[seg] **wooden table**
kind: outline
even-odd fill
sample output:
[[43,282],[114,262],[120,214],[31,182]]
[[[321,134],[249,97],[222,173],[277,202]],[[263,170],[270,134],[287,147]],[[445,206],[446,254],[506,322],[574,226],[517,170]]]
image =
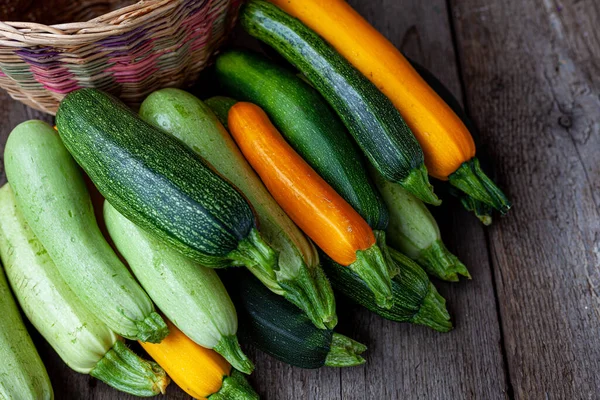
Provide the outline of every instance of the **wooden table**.
[[[257,364],[251,382],[264,399],[502,399],[600,399],[600,33],[600,3],[596,0],[574,0],[561,2],[553,0],[351,0],[352,4],[403,51],[435,73],[465,104],[469,114],[481,131],[481,150],[487,154],[496,169],[495,179],[515,203],[509,215],[486,228],[450,200],[437,213],[447,245],[469,266],[474,280],[457,284],[435,283],[446,298],[457,329],[445,335],[424,328],[392,323],[352,305],[344,305],[338,310],[341,318],[339,330],[369,345],[366,366],[348,369],[303,370],[285,365],[251,348],[247,351]],[[38,335],[32,332],[48,369],[58,399],[129,399],[96,380],[70,371]],[[0,150],[11,128],[29,118],[48,118],[0,94]],[[173,384],[166,397],[181,400],[187,396]],[[0,169],[0,183],[5,182],[4,171]]]

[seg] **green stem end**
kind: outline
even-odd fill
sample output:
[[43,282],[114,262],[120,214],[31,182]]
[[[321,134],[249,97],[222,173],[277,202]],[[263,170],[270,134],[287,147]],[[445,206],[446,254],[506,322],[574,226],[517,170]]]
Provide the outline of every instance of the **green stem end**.
[[119,340],[115,344],[96,365],[89,374],[116,389],[136,396],[145,397],[153,396],[161,393],[164,394],[170,380],[163,369],[156,363],[142,359],[130,350],[123,342]]
[[365,363],[367,361],[360,355],[367,350],[366,346],[352,339],[337,333],[333,333],[330,350],[326,358],[324,365],[330,367],[348,367],[357,366]]
[[143,342],[160,343],[169,333],[168,327],[161,316],[157,312],[153,311],[145,320],[136,322],[136,326],[138,329],[137,337],[131,339],[139,340]]
[[208,397],[209,400],[259,400],[259,396],[248,382],[243,374],[233,368],[231,375],[224,378],[222,386],[218,392],[213,394]]
[[422,250],[416,260],[426,271],[430,275],[434,276],[445,281],[456,282],[459,280],[459,275],[466,277],[471,280],[471,276],[466,267],[458,258],[449,251],[441,240],[436,240],[433,244],[426,249]]
[[492,221],[492,212],[493,208],[487,204],[482,202],[467,195],[459,196],[461,203],[466,210],[474,213],[479,220],[486,226],[491,225]]
[[462,164],[454,173],[449,176],[449,182],[469,196],[486,204],[496,209],[502,214],[506,214],[511,207],[511,204],[504,194],[488,176],[481,170],[478,159],[474,157],[470,160]]
[[356,253],[356,260],[348,267],[359,276],[369,288],[375,297],[376,304],[380,307],[388,309],[393,306],[393,298],[391,284],[391,277],[390,268],[387,264],[385,258],[377,244],[373,244],[371,247],[365,250],[358,250]]
[[419,310],[412,318],[412,323],[427,326],[439,332],[448,332],[453,329],[449,314],[446,307],[446,301],[438,292],[434,285],[430,281],[429,286],[429,290],[423,301]]
[[305,264],[300,270],[299,275],[292,280],[279,281],[279,285],[284,289],[284,297],[305,312],[317,328],[322,329],[333,329],[337,324],[338,320],[336,312],[336,308],[335,297],[331,286],[320,265],[310,270]]
[[243,352],[240,346],[236,335],[230,335],[228,336],[223,336],[216,346],[213,349],[220,354],[236,369],[246,374],[250,374],[254,369],[254,365]]
[[[452,325],[449,314],[446,307],[446,301],[438,292],[423,269],[415,262],[406,256],[390,248],[389,250],[390,254],[400,269],[400,273],[394,279],[394,292],[396,301],[400,304],[405,304],[406,308],[405,312],[409,312],[410,317],[407,316],[407,321],[416,324],[424,325],[441,332],[447,332],[452,329]],[[401,315],[400,308],[396,308],[397,315]]]
[[433,186],[429,182],[427,170],[423,163],[419,168],[413,169],[408,176],[399,182],[400,185],[409,192],[424,202],[433,205],[437,206],[441,204],[441,200],[436,195],[433,190]]
[[245,266],[252,270],[254,274],[264,275],[272,280],[276,280],[275,272],[278,268],[277,260],[278,260],[277,254],[264,240],[256,228],[252,228],[249,235],[239,243],[237,248],[227,255],[234,263],[232,264],[239,266]]

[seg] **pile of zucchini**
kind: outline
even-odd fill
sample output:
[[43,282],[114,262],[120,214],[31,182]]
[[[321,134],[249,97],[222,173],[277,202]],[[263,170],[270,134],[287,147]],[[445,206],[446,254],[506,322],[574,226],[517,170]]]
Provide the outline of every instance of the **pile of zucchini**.
[[[10,135],[3,155],[8,183],[0,189],[0,310],[6,317],[0,321],[0,357],[8,362],[0,363],[0,398],[49,399],[54,398],[47,372],[25,328],[17,306],[72,370],[91,375],[126,393],[144,397],[164,393],[171,379],[195,399],[258,399],[244,376],[255,369],[239,342],[251,344],[279,360],[302,368],[347,367],[363,364],[364,345],[337,332],[336,293],[389,320],[423,325],[444,333],[453,328],[444,300],[429,278],[452,281],[471,277],[466,267],[444,246],[437,223],[424,203],[440,205],[427,174],[449,182],[443,186],[488,225],[493,208],[505,213],[510,206],[504,195],[481,170],[473,149],[444,149],[426,141],[437,136],[441,143],[471,143],[444,136],[444,127],[428,136],[418,130],[427,125],[405,105],[439,94],[439,112],[454,115],[454,123],[472,128],[455,98],[425,69],[407,64],[343,0],[332,0],[331,5],[363,31],[364,38],[356,39],[361,58],[354,58],[347,46],[354,33],[338,21],[327,27],[313,17],[323,10],[318,0],[271,0],[250,0],[241,8],[241,27],[283,56],[275,60],[245,50],[222,51],[211,71],[222,95],[203,101],[180,89],[162,89],[149,95],[137,114],[115,97],[94,89],[80,89],[67,95],[58,109],[55,128],[41,121],[27,121],[17,126]],[[421,87],[414,96],[392,96],[376,82],[388,69],[363,63],[370,58],[368,40]],[[124,340],[137,340],[154,362],[132,352]]]

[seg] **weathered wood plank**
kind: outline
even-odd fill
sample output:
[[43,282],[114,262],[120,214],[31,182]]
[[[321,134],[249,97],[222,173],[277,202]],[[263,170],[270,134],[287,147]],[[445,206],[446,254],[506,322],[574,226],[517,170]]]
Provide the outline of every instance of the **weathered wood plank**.
[[600,242],[599,193],[600,183],[600,38],[597,27],[600,20],[600,4],[595,0],[562,2],[550,0],[536,2],[472,0],[452,0],[453,12],[469,110],[483,132],[483,141],[492,149],[500,182],[516,204],[510,215],[490,229],[490,240],[506,345],[509,373],[516,398],[576,399],[597,398],[600,391],[600,350],[599,333]]

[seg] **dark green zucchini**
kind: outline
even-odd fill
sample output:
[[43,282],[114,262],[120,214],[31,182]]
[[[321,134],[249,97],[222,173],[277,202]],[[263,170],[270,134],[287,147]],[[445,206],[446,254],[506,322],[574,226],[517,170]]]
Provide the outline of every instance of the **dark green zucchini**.
[[422,268],[412,260],[389,247],[391,256],[399,266],[399,274],[392,280],[393,302],[393,308],[387,309],[377,306],[373,295],[361,279],[351,270],[336,263],[322,253],[323,264],[327,274],[335,290],[340,292],[354,302],[387,319],[399,322],[406,322],[424,325],[441,332],[448,332],[453,328],[446,307],[446,301],[437,291]]
[[302,368],[318,368],[323,366],[338,367],[348,367],[362,364],[366,361],[359,355],[366,350],[365,346],[347,337],[329,330],[317,329],[303,312],[291,303],[268,290],[258,279],[241,269],[230,269],[218,271],[238,311],[239,325],[239,335],[241,340],[252,344],[264,352],[283,362]]
[[439,204],[439,200],[433,193],[423,161],[423,153],[416,139],[392,103],[366,78],[321,38],[298,20],[288,15],[277,7],[267,2],[259,0],[251,0],[243,6],[240,16],[241,25],[249,34],[271,46],[304,74],[311,83],[323,96],[337,113],[365,154],[386,179],[402,184],[408,191],[428,203]]
[[262,268],[270,273],[276,264],[276,254],[262,239],[255,226],[255,219],[251,208],[237,190],[211,170],[200,157],[180,141],[143,121],[136,114],[115,98],[95,89],[81,89],[67,95],[59,107],[56,118],[59,133],[65,145],[105,198],[121,213],[137,225],[154,234],[180,251],[205,266],[220,267],[231,265],[243,265]]
[[228,129],[228,117],[229,109],[237,102],[235,99],[223,96],[214,96],[204,101],[205,104],[209,106],[214,113],[225,128]]
[[245,51],[228,51],[218,56],[215,62],[215,72],[219,85],[230,95],[238,100],[249,101],[260,106],[269,116],[271,120],[289,143],[316,171],[326,181],[361,215],[374,230],[385,230],[388,223],[388,214],[384,203],[368,178],[361,154],[342,123],[320,94],[308,84],[287,69],[279,66],[260,55]]
[[[430,71],[421,65],[410,59],[410,63],[427,83],[446,103],[462,121],[472,135],[479,150],[481,147],[478,142],[479,131],[467,115],[460,103],[454,96],[450,90]],[[492,222],[492,215],[493,207],[485,203],[470,196],[464,192],[454,187],[448,182],[437,181],[435,184],[436,189],[450,194],[458,198],[465,209],[473,212],[484,225],[490,225]],[[482,162],[484,169],[487,169],[485,164]]]

